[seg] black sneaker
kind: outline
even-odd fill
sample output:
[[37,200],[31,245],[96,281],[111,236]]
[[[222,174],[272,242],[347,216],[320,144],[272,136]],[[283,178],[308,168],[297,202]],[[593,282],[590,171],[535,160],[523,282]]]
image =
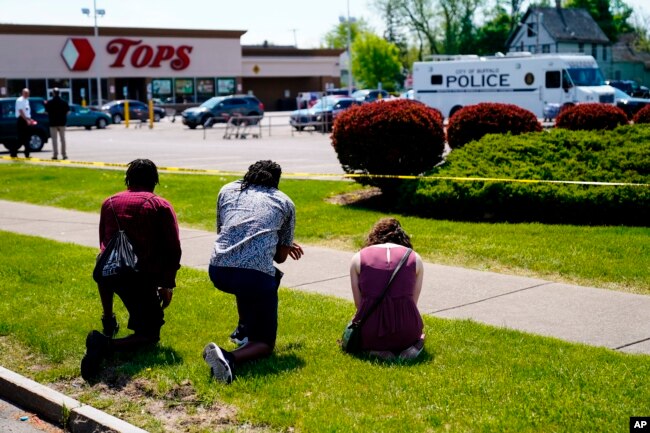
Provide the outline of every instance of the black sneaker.
[[114,338],[117,334],[119,330],[119,325],[114,314],[110,317],[101,316],[103,317],[101,319],[103,327],[103,334],[110,338]]
[[94,330],[87,335],[86,342],[86,352],[81,362],[81,375],[84,380],[89,381],[95,378],[99,374],[102,359],[105,358],[109,351],[111,339],[98,331]]
[[222,349],[214,343],[211,342],[206,345],[203,351],[203,357],[205,361],[211,368],[211,375],[216,379],[226,384],[230,384],[233,379],[233,368],[230,362],[226,358]]
[[244,325],[239,324],[235,330],[231,333],[230,338],[232,342],[239,346],[242,346],[249,342],[246,329]]

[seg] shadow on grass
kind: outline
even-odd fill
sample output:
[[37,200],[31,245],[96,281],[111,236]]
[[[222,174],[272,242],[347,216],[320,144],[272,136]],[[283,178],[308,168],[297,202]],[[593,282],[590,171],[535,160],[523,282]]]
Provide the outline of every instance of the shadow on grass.
[[435,359],[435,353],[429,353],[426,348],[425,348],[416,359],[399,359],[401,358],[386,359],[368,354],[367,352],[356,354],[349,354],[351,357],[379,365],[390,366],[403,366],[405,367],[423,364],[431,362]]
[[244,364],[240,367],[236,365],[236,376],[252,378],[265,376],[276,375],[286,372],[302,369],[306,364],[304,360],[295,354],[291,353],[287,354],[278,354],[274,353],[269,357]]
[[112,388],[119,390],[125,387],[131,380],[133,376],[146,369],[156,366],[162,366],[180,364],[183,362],[183,358],[174,349],[159,345],[154,345],[135,352],[128,352],[114,353],[102,362],[102,369],[99,375],[94,380],[88,383],[93,384],[101,382]]

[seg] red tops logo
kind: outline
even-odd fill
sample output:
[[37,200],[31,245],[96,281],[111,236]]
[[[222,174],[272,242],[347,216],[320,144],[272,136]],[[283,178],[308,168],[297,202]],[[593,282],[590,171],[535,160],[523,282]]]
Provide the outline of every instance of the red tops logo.
[[[168,62],[173,70],[179,71],[187,68],[191,64],[189,55],[194,47],[183,45],[176,47],[169,45],[158,45],[154,47],[142,43],[142,40],[135,40],[124,38],[118,38],[110,41],[106,47],[107,53],[116,55],[114,62],[108,66],[112,68],[123,68],[127,59],[134,68],[159,68],[163,63]],[[71,71],[88,71],[95,57],[95,53],[87,38],[68,38],[61,54],[66,64]]]
[[193,51],[193,46],[182,45],[176,48],[170,45],[157,45],[155,48],[146,44],[142,44],[142,40],[134,40],[123,38],[119,38],[111,41],[107,46],[107,52],[111,54],[117,54],[115,61],[109,66],[113,68],[119,68],[124,67],[124,60],[130,52],[129,60],[132,66],[136,68],[140,68],[147,67],[156,68],[160,67],[162,62],[170,61],[171,69],[179,71],[185,69],[189,66],[190,62],[189,54]]

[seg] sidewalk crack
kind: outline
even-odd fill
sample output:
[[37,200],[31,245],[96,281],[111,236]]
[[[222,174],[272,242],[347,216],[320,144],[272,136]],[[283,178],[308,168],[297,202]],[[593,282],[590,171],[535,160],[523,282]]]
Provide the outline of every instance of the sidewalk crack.
[[650,337],[648,337],[640,340],[625,344],[614,348],[613,350],[618,350],[631,346],[642,343],[648,341],[650,341]]
[[329,278],[310,282],[302,283],[297,285],[293,285],[292,288],[296,288],[313,284],[315,284],[323,282],[330,281],[334,280],[348,277],[347,273],[345,275]]
[[474,301],[459,305],[438,310],[434,311],[428,314],[434,314],[450,310],[452,310],[479,303],[501,297],[507,296],[516,293],[536,288],[541,287],[546,285],[555,284],[552,282],[546,282],[528,287],[523,288],[508,292],[497,295]]

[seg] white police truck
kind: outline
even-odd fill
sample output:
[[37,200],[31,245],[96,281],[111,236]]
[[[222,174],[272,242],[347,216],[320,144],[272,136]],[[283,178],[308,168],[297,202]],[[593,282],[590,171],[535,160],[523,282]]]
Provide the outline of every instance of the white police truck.
[[545,117],[545,108],[586,103],[602,103],[615,104],[614,89],[606,84],[597,63],[592,56],[579,54],[544,54],[534,55],[524,52],[518,52],[484,57],[473,55],[443,56],[433,56],[431,61],[415,62],[413,68],[413,87],[415,95],[414,99],[439,110],[445,117],[449,117],[462,107],[485,102],[514,104],[530,111],[540,118]]

